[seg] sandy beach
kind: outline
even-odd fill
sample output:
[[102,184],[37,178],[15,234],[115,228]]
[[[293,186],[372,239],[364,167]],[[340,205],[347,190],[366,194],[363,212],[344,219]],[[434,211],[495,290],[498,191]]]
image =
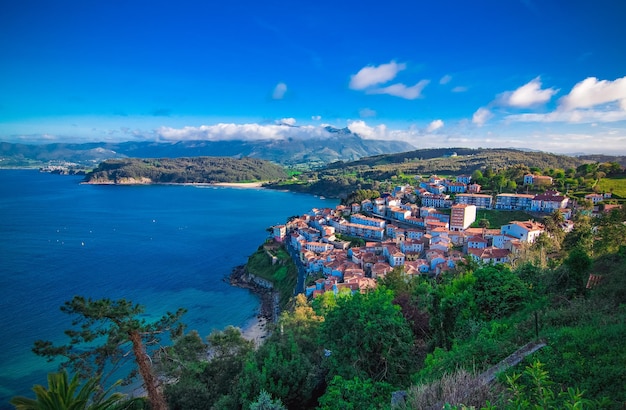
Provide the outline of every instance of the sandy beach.
[[248,183],[213,183],[209,185],[226,187],[245,188],[262,188],[263,182],[252,182]]
[[234,268],[228,280],[231,285],[247,289],[259,296],[260,302],[259,313],[247,323],[242,329],[242,334],[246,339],[254,341],[258,347],[269,334],[270,326],[277,318],[277,305],[278,301],[277,296],[274,292],[258,285],[253,281],[251,281],[245,270],[245,266],[241,265]]
[[242,330],[242,335],[245,339],[254,341],[256,347],[261,345],[269,334],[267,327],[268,321],[266,317],[258,316],[250,321]]

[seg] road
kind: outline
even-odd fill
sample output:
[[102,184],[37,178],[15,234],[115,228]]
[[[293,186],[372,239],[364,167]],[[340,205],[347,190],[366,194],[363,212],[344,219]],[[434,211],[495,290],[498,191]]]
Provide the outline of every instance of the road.
[[288,239],[285,243],[285,248],[286,248],[298,270],[298,276],[296,286],[294,292],[294,296],[301,293],[305,293],[305,287],[306,283],[307,275],[306,269],[304,265],[300,260],[299,256],[299,252],[294,249],[291,245],[290,241]]

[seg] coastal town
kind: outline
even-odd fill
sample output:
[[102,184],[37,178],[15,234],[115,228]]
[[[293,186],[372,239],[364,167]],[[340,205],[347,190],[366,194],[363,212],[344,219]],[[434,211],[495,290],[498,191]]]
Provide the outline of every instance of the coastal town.
[[[375,287],[378,278],[382,278],[394,269],[399,268],[406,277],[421,275],[437,276],[469,261],[486,264],[516,263],[524,249],[546,231],[545,225],[535,220],[513,220],[496,229],[489,229],[487,223],[475,228],[478,210],[525,211],[540,218],[557,213],[560,229],[568,233],[575,226],[571,220],[576,201],[550,188],[551,177],[528,174],[524,178],[524,185],[538,192],[534,194],[501,193],[494,196],[481,193],[481,185],[472,182],[470,175],[459,175],[452,179],[441,178],[435,175],[420,180],[414,185],[400,185],[377,198],[347,205],[339,205],[334,208],[314,209],[304,215],[292,218],[287,223],[271,227],[273,241],[283,244],[292,251],[295,261],[306,278],[319,278],[303,290],[310,298],[329,291],[336,293],[343,291],[362,292]],[[587,202],[595,204],[610,197],[611,193],[595,194],[585,196]],[[351,247],[346,238],[359,238],[363,245]]]

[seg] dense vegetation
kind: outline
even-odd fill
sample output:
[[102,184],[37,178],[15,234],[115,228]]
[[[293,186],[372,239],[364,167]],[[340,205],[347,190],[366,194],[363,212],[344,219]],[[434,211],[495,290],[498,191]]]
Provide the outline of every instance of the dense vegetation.
[[[481,150],[457,149],[457,156],[448,156],[452,150],[432,149],[406,153],[366,158],[356,162],[331,164],[327,167],[313,172],[303,172],[292,178],[270,184],[271,187],[341,198],[344,203],[358,202],[371,194],[389,191],[395,186],[405,184],[416,185],[418,180],[433,174],[453,178],[460,174],[472,175],[472,181],[482,185],[482,192],[487,194],[523,192],[540,192],[547,189],[557,189],[571,196],[583,197],[585,193],[596,192],[614,192],[614,199],[626,198],[620,195],[626,190],[626,180],[608,185],[604,177],[618,178],[622,170],[619,162],[590,163],[577,158],[544,153],[509,150]],[[553,186],[524,186],[524,175],[529,173],[553,177]]]
[[[174,339],[174,345],[160,349],[154,358],[158,370],[168,381],[164,392],[170,409],[235,409],[262,408],[261,403],[295,409],[389,409],[393,391],[406,390],[405,400],[397,406],[402,409],[441,408],[462,408],[460,404],[482,408],[620,408],[626,400],[626,351],[622,348],[626,333],[626,211],[619,209],[596,218],[577,213],[574,231],[552,235],[527,248],[514,267],[506,265],[479,265],[468,259],[455,271],[436,278],[420,277],[409,279],[397,268],[380,281],[378,289],[362,294],[328,292],[310,302],[300,294],[282,314],[272,333],[260,347],[244,339],[238,329],[230,328],[212,333],[205,341],[195,331]],[[537,337],[547,345],[489,385],[482,384],[478,375]],[[550,231],[558,218],[556,214],[545,219]],[[598,277],[593,286],[586,287],[590,273]],[[550,251],[550,261],[542,257]]]
[[[585,162],[575,157],[541,152],[522,151],[514,149],[473,149],[472,148],[445,148],[425,149],[408,152],[375,156],[361,159],[348,164],[351,167],[365,167],[384,170],[387,166],[392,166],[392,170],[398,169],[402,172],[419,174],[426,172],[431,172],[444,174],[453,173],[470,173],[477,169],[483,169],[487,168],[500,169],[522,164],[542,168],[562,168],[575,167]],[[345,164],[336,163],[328,166],[329,169],[338,168],[343,168]]]
[[172,159],[168,158],[154,159],[124,159],[108,160],[103,162],[85,177],[85,181],[89,183],[122,183],[126,181],[161,183],[205,183],[228,182],[245,182],[275,180],[288,177],[282,167],[267,161],[249,158],[238,159],[218,157],[196,157],[192,158],[180,158]]
[[[405,277],[401,268],[396,268],[367,293],[327,292],[309,302],[303,295],[290,299],[297,272],[287,253],[278,246],[262,248],[250,257],[247,270],[274,282],[284,308],[270,335],[258,346],[243,338],[239,330],[231,327],[213,333],[204,339],[194,331],[172,338],[172,344],[153,352],[154,369],[167,381],[163,391],[169,409],[246,409],[250,408],[329,409],[389,409],[392,396],[400,398],[397,409],[448,408],[522,409],[531,408],[622,408],[626,400],[626,350],[622,349],[626,333],[626,206],[592,217],[587,206],[581,206],[574,218],[574,229],[567,233],[560,228],[563,216],[559,211],[542,219],[547,229],[532,245],[524,246],[513,265],[481,265],[468,258],[459,264],[456,270],[436,277]],[[579,193],[592,192],[605,180],[621,181],[619,166],[613,163],[594,163],[566,169],[542,169],[517,165],[510,168],[475,170],[473,176],[491,190],[508,186],[526,172],[547,174]],[[47,356],[60,355],[69,359],[66,365],[84,380],[102,380],[103,368],[83,366],[82,357],[101,354],[101,363],[113,349],[88,350],[95,346],[89,343],[74,351],[82,355],[73,357],[68,350],[55,350],[48,344],[35,347]],[[480,374],[533,340],[546,345],[490,383],[485,383]],[[380,196],[378,189],[361,187],[348,197],[356,201]],[[111,346],[125,334],[116,326],[99,329],[113,338]],[[91,334],[69,331],[73,346],[88,340]],[[481,214],[479,218],[494,226],[502,223],[492,215]],[[615,200],[620,202],[620,184],[613,186]],[[130,330],[141,323],[129,317]],[[399,174],[390,184],[409,177]],[[102,392],[93,397],[107,400]],[[52,392],[40,389],[43,397]],[[129,404],[138,406],[144,403],[135,401]],[[279,261],[273,266],[270,256]]]
[[514,175],[510,175],[507,180],[519,181],[515,185],[507,186],[505,182],[496,180],[493,188],[507,192],[521,186],[524,173],[546,170],[571,170],[583,165],[584,161],[574,157],[537,152],[529,152],[510,149],[479,149],[451,148],[449,149],[429,149],[371,157],[348,163],[336,162],[316,171],[302,173],[296,181],[285,181],[276,185],[286,189],[344,198],[355,189],[366,189],[384,191],[395,185],[403,183],[415,183],[415,179],[425,175],[435,174],[446,175],[471,174],[477,171],[486,174],[483,182],[491,181],[491,177],[506,170],[516,170]]

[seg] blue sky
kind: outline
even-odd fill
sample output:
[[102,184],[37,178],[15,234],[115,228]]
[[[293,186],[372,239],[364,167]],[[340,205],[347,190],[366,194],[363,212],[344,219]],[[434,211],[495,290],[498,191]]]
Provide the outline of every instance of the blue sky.
[[626,154],[626,1],[531,0],[453,1],[230,1],[48,1],[22,0],[0,3],[0,140],[18,142],[213,139],[307,138],[324,135],[323,126],[348,127],[366,138],[405,140],[417,147],[510,147],[539,149],[550,152]]

